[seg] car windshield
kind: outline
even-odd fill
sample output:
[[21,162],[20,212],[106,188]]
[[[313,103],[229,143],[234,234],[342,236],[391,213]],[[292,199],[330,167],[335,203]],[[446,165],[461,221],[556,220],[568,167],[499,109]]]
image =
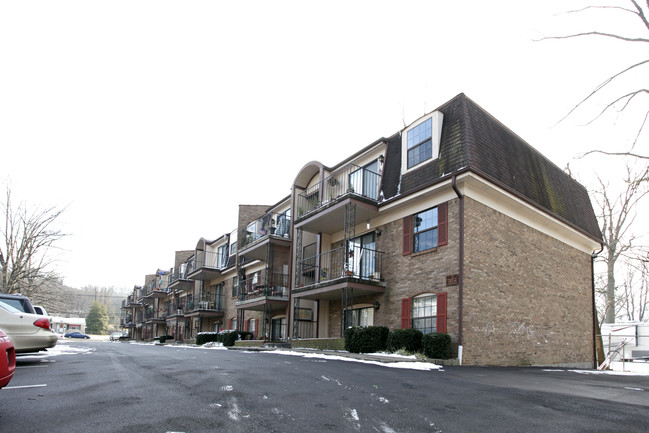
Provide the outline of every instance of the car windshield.
[[3,301],[0,301],[0,307],[12,313],[20,313],[23,312],[19,310]]

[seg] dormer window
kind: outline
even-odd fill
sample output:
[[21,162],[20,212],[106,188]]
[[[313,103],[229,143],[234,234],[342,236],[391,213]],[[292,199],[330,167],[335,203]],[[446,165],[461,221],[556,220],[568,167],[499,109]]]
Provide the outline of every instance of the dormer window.
[[407,168],[411,168],[427,160],[432,158],[432,142],[431,138],[432,134],[432,120],[429,118],[412,129],[407,132]]
[[403,151],[404,158],[402,158],[403,163],[402,172],[405,172],[416,167],[421,164],[438,158],[440,144],[443,115],[440,111],[436,111],[418,120],[406,129],[402,135]]

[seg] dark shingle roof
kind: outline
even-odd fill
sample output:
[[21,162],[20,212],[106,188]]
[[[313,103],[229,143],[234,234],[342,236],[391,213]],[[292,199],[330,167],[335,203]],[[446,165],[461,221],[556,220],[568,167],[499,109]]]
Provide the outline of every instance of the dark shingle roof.
[[601,242],[601,233],[586,189],[535,149],[463,94],[460,94],[437,109],[444,114],[439,158],[400,177],[401,156],[401,133],[396,134],[386,140],[388,144],[384,177],[383,191],[386,200],[399,195],[406,195],[421,188],[438,182],[459,171],[468,170],[472,171],[541,209],[563,220],[584,233]]

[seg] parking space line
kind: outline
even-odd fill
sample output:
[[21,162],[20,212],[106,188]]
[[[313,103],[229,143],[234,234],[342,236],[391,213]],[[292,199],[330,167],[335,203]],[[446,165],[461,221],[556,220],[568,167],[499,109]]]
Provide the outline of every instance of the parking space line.
[[44,384],[37,384],[39,385],[34,385],[16,386],[8,386],[3,388],[4,390],[13,389],[35,388],[38,387],[45,387],[48,385]]

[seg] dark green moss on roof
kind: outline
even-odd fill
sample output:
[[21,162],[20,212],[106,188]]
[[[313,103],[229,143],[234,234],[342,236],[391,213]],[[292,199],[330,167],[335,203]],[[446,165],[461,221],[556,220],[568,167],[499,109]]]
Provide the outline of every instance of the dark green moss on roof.
[[474,172],[543,210],[560,218],[596,240],[601,241],[601,233],[586,189],[536,150],[462,93],[437,109],[444,114],[439,158],[401,176],[401,132],[388,139],[383,189],[385,198],[389,199],[398,195],[405,195],[442,180],[453,173],[466,169]]

